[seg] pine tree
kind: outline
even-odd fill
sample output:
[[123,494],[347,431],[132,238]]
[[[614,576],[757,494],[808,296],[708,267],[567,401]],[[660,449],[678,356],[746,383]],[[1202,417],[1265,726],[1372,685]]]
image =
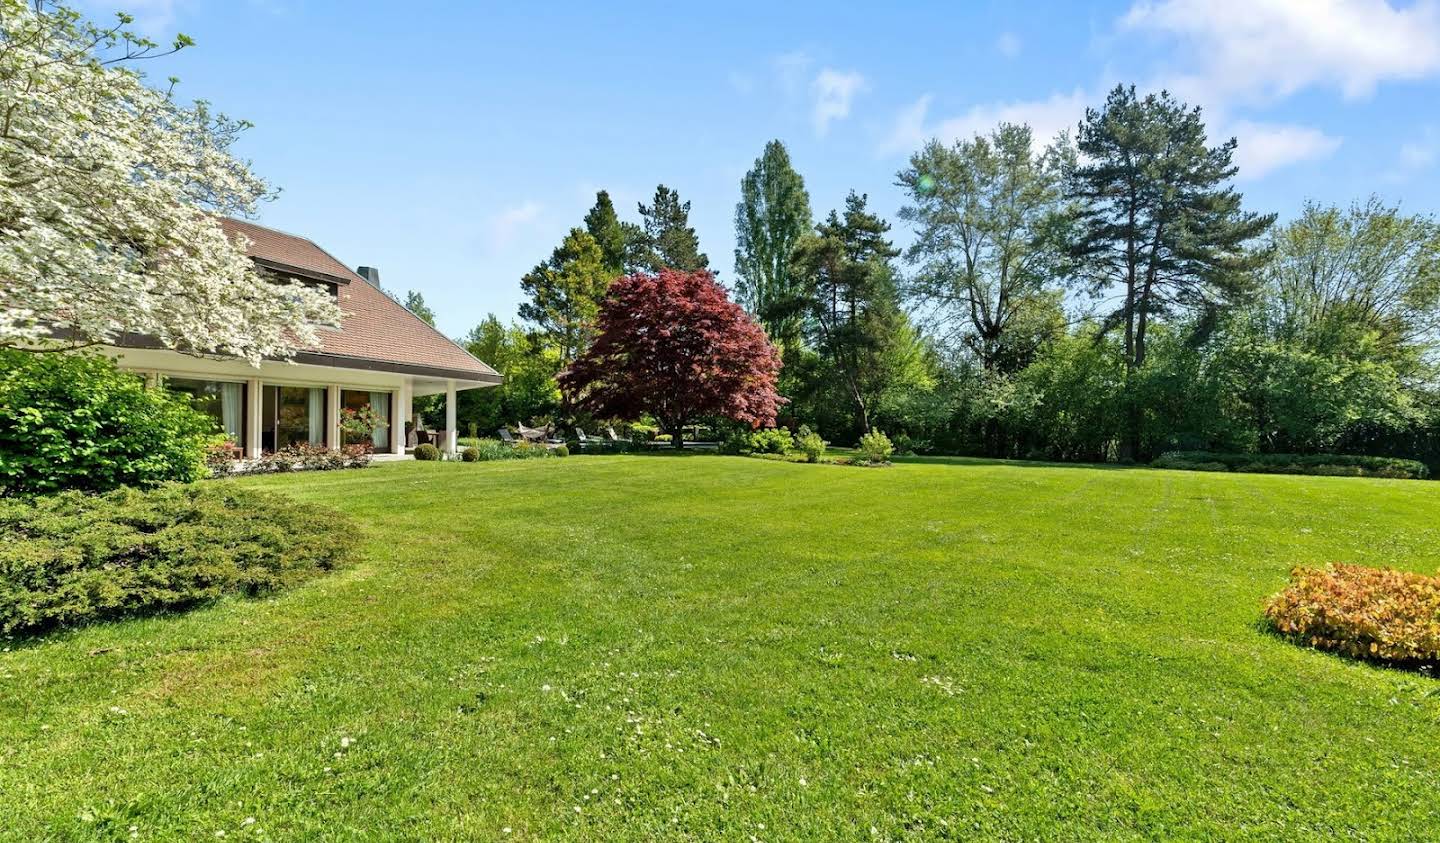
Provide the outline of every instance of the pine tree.
[[866,209],[867,196],[850,192],[843,216],[832,211],[812,234],[802,239],[793,252],[791,270],[797,289],[796,301],[804,304],[793,316],[803,319],[815,347],[830,366],[854,406],[856,426],[861,433],[871,430],[873,410],[879,396],[886,390],[906,355],[899,350],[914,347],[908,320],[899,304],[892,261],[900,252],[887,237],[890,225]]
[[796,295],[790,275],[790,258],[795,245],[812,228],[811,210],[803,179],[793,168],[786,148],[780,140],[771,140],[741,183],[741,199],[735,211],[736,244],[735,255],[737,300],[760,319],[771,336],[788,351],[799,343],[799,319],[793,318],[794,308],[788,303]]
[[583,229],[573,228],[548,259],[521,278],[521,288],[530,298],[519,306],[519,316],[536,326],[538,336],[559,354],[562,367],[575,360],[592,339],[600,301],[613,278],[605,266],[603,251],[593,237]]
[[639,204],[639,212],[643,221],[643,245],[634,259],[640,268],[653,272],[666,268],[687,272],[709,269],[708,256],[699,251],[698,235],[687,221],[691,203],[680,201],[677,192],[662,184],[657,187],[651,206]]
[[604,269],[614,278],[627,272],[631,265],[635,242],[639,239],[640,229],[632,223],[621,222],[607,190],[597,191],[595,203],[584,217],[585,229],[595,240],[602,252]]
[[[1188,107],[1165,92],[1138,97],[1134,87],[1116,86],[1101,110],[1088,109],[1077,136],[1082,163],[1074,171],[1071,194],[1081,208],[1070,253],[1076,271],[1095,296],[1117,293],[1118,307],[1105,318],[1105,329],[1123,328],[1127,383],[1145,363],[1147,332],[1152,319],[1184,314],[1206,316],[1245,298],[1252,273],[1266,257],[1250,246],[1274,224],[1275,216],[1243,211],[1241,194],[1228,184],[1237,172],[1233,162],[1235,139],[1209,148],[1200,109]],[[1132,395],[1121,455],[1137,457],[1141,410]]]
[[433,311],[426,303],[421,292],[414,290],[408,290],[403,305],[415,315],[433,327],[435,323],[435,315]]

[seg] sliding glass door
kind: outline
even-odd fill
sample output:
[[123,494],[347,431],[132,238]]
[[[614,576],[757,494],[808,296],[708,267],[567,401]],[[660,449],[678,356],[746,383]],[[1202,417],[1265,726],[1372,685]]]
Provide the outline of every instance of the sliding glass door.
[[325,387],[264,386],[263,390],[262,413],[262,449],[273,451],[296,445],[326,445],[325,426]]

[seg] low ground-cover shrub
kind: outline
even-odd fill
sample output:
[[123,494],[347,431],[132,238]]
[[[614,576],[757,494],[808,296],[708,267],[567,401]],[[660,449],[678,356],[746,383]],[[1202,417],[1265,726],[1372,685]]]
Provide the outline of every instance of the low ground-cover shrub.
[[1440,577],[1347,564],[1335,564],[1320,568],[1294,568],[1289,585],[1268,600],[1263,611],[1275,630],[1298,643],[1355,657],[1405,665],[1440,662]]
[[1327,454],[1252,454],[1197,451],[1173,451],[1163,454],[1151,463],[1152,467],[1183,470],[1226,471],[1334,476],[1360,476],[1399,479],[1424,479],[1429,477],[1429,471],[1425,464],[1414,460],[1374,456]]
[[229,594],[257,595],[293,585],[339,565],[355,545],[355,526],[338,513],[273,494],[221,484],[164,487],[149,491],[124,489],[97,496],[70,492],[38,498],[0,501],[0,631],[9,632],[75,625],[103,618],[145,613],[195,604]]
[[441,452],[434,444],[424,443],[415,447],[413,455],[415,460],[424,461],[438,461],[441,457]]
[[206,453],[214,435],[214,421],[190,407],[189,399],[161,389],[149,389],[136,374],[119,370],[111,359],[92,354],[44,353],[0,349],[0,495],[44,494],[65,489],[104,491],[121,486],[151,486],[170,481],[193,481],[206,475]]

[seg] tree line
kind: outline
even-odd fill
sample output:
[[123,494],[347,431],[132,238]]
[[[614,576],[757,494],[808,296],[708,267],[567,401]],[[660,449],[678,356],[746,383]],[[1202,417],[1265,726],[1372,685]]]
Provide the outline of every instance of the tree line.
[[[1380,453],[1440,460],[1435,352],[1440,303],[1440,225],[1371,197],[1344,208],[1308,203],[1291,222],[1248,208],[1236,187],[1235,138],[1211,145],[1201,111],[1163,93],[1143,94],[1121,85],[1068,132],[1041,146],[1026,125],[1008,125],[951,143],[931,141],[914,153],[895,179],[906,199],[895,218],[912,233],[907,248],[897,248],[890,224],[857,192],[819,219],[783,142],[771,140],[741,182],[736,212],[734,297],[759,322],[782,355],[780,423],[819,430],[846,445],[872,429],[884,430],[903,448],[1012,457],[1087,460],[1149,459],[1166,450]],[[690,205],[662,184],[635,224],[621,220],[605,191],[550,256],[520,279],[526,298],[514,324],[489,316],[462,341],[507,376],[503,387],[464,393],[459,417],[485,431],[519,419],[550,417],[569,424],[584,415],[555,384],[595,339],[596,315],[613,279],[627,274],[710,269],[688,217]]]

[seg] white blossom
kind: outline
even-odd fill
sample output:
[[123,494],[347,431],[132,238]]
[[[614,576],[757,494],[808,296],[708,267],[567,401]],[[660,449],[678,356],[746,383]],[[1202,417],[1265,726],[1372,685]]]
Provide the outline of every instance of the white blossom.
[[[265,357],[287,357],[299,348],[319,346],[319,327],[338,327],[341,312],[328,290],[263,276],[238,245],[220,230],[219,217],[251,215],[271,189],[229,150],[247,124],[212,112],[205,102],[182,106],[169,92],[153,89],[133,66],[135,59],[157,56],[155,43],[125,32],[126,17],[113,29],[96,28],[62,6],[18,0],[0,0],[0,346],[40,346],[60,338],[75,345],[109,342],[126,332],[155,338],[164,346],[194,353],[238,356],[256,364]],[[181,35],[175,50],[190,43]]]

